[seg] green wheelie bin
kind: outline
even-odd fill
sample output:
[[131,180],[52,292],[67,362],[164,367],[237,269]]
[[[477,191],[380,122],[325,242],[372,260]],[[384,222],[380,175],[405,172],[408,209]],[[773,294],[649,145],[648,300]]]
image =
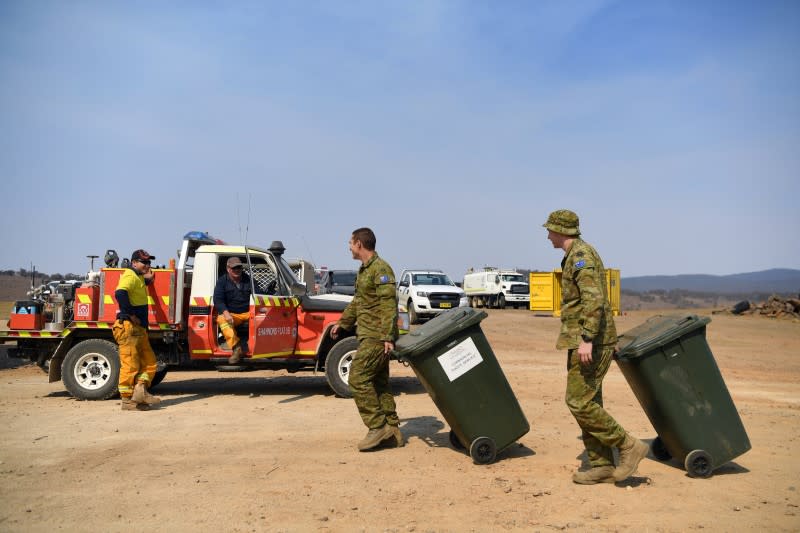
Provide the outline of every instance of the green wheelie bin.
[[748,451],[751,447],[747,434],[705,337],[706,326],[711,318],[688,314],[655,316],[620,336],[620,348],[616,356],[618,365],[658,435],[650,448],[656,458],[664,461],[674,458],[682,462],[691,477],[710,477],[714,469]]
[[450,442],[454,447],[467,451],[476,464],[487,464],[493,462],[498,452],[510,446],[529,431],[530,426],[480,326],[480,321],[487,317],[486,312],[464,307],[445,311],[398,340],[395,349],[395,357],[410,365],[450,427]]

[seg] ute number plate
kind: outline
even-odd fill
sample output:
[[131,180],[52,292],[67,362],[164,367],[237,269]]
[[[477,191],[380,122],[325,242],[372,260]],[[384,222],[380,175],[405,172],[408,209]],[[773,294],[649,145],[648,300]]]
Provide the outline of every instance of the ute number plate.
[[451,308],[452,306],[452,304],[448,302],[442,302],[444,303],[440,303],[439,307],[442,308]]

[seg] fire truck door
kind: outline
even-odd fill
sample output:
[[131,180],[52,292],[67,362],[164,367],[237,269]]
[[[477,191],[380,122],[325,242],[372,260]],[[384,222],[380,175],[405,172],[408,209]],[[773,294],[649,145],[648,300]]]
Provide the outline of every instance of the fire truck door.
[[252,335],[256,338],[251,339],[252,353],[252,358],[287,357],[293,355],[297,333],[297,321],[296,298],[284,296],[254,295],[253,298],[254,306]]

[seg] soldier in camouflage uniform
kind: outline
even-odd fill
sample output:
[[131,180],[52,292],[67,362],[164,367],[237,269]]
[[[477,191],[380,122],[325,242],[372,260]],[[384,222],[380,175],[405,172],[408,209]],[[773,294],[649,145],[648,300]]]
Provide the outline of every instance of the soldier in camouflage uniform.
[[[556,348],[568,349],[566,403],[582,431],[582,437],[591,467],[589,471],[578,471],[573,476],[573,482],[581,484],[610,483],[623,480],[634,473],[639,463],[647,454],[648,446],[627,433],[603,407],[602,394],[602,382],[608,370],[614,354],[617,337],[611,307],[608,301],[605,270],[601,258],[593,247],[581,239],[578,216],[570,210],[558,210],[551,213],[543,226],[548,229],[548,238],[555,248],[561,248],[566,253],[562,262],[562,292],[561,329]],[[619,448],[619,464],[615,469],[612,448]]]
[[365,438],[358,443],[358,450],[363,451],[375,448],[386,440],[399,447],[405,443],[399,428],[399,420],[389,382],[389,354],[398,335],[398,307],[395,289],[395,277],[392,269],[375,251],[376,237],[370,228],[360,228],[353,232],[349,245],[353,258],[362,262],[356,280],[354,298],[344,311],[341,318],[331,331],[332,337],[337,338],[340,328],[351,331],[355,326],[359,344],[349,372],[349,385],[362,420],[369,429]]

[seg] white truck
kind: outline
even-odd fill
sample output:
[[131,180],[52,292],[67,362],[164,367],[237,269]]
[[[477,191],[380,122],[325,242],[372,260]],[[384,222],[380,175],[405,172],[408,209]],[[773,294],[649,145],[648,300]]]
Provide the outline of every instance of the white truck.
[[509,304],[516,308],[528,308],[530,300],[530,292],[529,285],[526,281],[524,275],[512,270],[502,270],[488,266],[483,271],[466,273],[464,277],[462,286],[466,294],[471,307],[504,308]]
[[417,323],[421,317],[431,317],[451,308],[468,306],[466,295],[447,275],[440,270],[403,270],[399,278],[396,292],[399,304],[406,307],[411,325]]

